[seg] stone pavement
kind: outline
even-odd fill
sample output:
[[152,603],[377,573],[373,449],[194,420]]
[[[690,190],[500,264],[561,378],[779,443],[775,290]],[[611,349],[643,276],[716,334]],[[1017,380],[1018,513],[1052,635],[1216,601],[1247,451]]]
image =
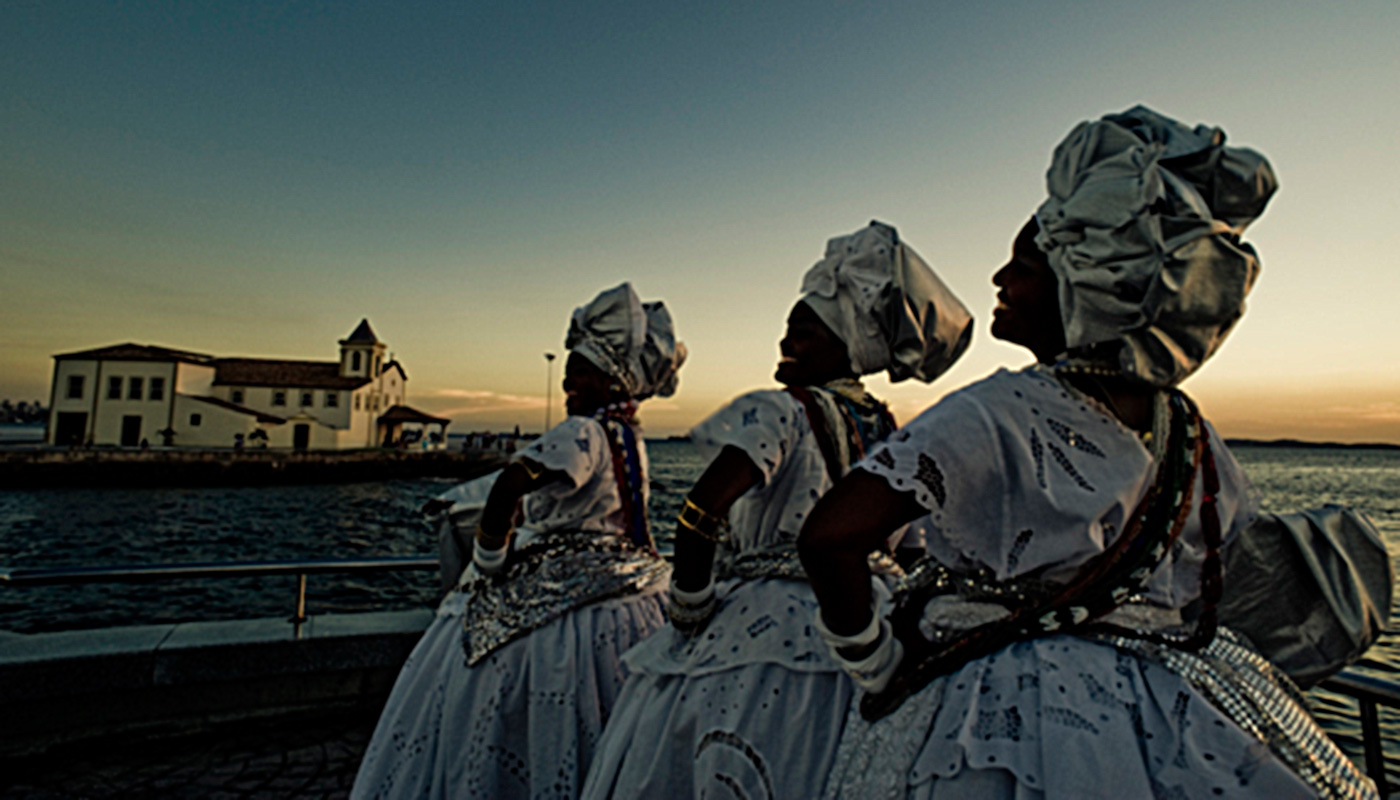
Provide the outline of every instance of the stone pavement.
[[361,757],[371,735],[378,711],[339,711],[302,720],[246,722],[214,732],[158,739],[90,744],[32,758],[0,762],[0,798],[50,800],[77,798],[197,798],[213,800],[296,798],[347,798]]

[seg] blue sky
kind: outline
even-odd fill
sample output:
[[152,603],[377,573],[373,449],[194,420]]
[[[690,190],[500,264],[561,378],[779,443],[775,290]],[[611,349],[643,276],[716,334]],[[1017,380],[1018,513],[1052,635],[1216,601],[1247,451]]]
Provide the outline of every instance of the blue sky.
[[1395,104],[1400,6],[1394,3],[634,3],[7,3],[0,18],[0,350],[0,397],[47,398],[52,354],[130,340],[218,354],[325,359],[363,316],[408,366],[411,404],[455,418],[454,430],[542,423],[546,350],[559,350],[569,310],[605,287],[631,279],[645,298],[665,297],[693,354],[676,398],[650,403],[644,417],[658,434],[682,430],[738,391],[769,384],[781,325],[804,270],[820,256],[825,239],[879,219],[897,226],[980,318],[972,350],[935,386],[874,384],[905,419],[947,391],[1027,356],[984,334],[993,296],[988,278],[1041,195],[1052,146],[1078,121],[1142,102],[1189,122],[1208,122],[1272,157],[1283,188],[1252,234],[1265,268],[1246,317],[1220,355],[1186,385],[1227,435],[1400,440],[1400,322],[1396,322],[1400,104]]

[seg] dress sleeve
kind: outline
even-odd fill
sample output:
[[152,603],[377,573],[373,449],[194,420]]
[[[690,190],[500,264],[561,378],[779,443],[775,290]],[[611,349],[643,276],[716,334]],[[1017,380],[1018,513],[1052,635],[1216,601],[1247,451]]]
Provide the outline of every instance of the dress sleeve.
[[589,480],[608,454],[608,447],[602,426],[592,418],[580,416],[570,416],[514,456],[512,462],[526,458],[541,465],[548,470],[564,473],[574,487],[579,487]]
[[800,440],[811,433],[801,404],[787,392],[779,390],[759,390],[742,395],[691,430],[691,439],[706,461],[710,461],[726,446],[733,446],[744,452],[762,473],[763,485],[768,485],[783,463],[794,451]]
[[956,393],[927,410],[872,451],[855,467],[881,477],[896,491],[909,492],[929,514],[909,527],[922,534],[928,554],[953,568],[967,568],[981,564],[996,565],[1004,561],[1005,542],[995,533],[1003,529],[1008,478],[1001,466],[997,431],[979,402]]
[[986,419],[980,405],[955,394],[926,411],[872,450],[856,467],[882,477],[898,492],[912,492],[917,502],[934,515],[944,515],[951,509],[959,509],[989,494],[989,481],[998,481],[998,471],[992,457],[996,448],[995,428]]

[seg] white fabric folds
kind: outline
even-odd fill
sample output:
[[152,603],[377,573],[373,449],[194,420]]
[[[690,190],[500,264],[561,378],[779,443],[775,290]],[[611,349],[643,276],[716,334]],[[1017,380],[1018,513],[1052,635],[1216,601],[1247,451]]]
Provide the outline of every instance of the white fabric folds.
[[630,283],[624,282],[618,286],[604,291],[588,304],[576,309],[572,316],[565,344],[567,349],[578,352],[621,383],[631,397],[639,400],[653,396],[670,397],[677,388],[677,374],[687,355],[684,343],[676,341],[674,324],[669,311],[661,301],[642,303]]
[[1037,241],[1059,278],[1061,310],[1070,355],[1112,367],[1127,375],[1156,386],[1174,386],[1197,369],[1219,347],[1240,315],[1260,268],[1256,251],[1239,236],[1262,212],[1279,183],[1267,159],[1251,149],[1225,146],[1225,132],[1202,124],[1193,129],[1139,105],[1122,113],[1078,125],[1056,149],[1047,177],[1048,197],[1035,214],[1041,228]]
[[887,370],[892,381],[897,382],[912,378],[931,383],[959,358],[970,342],[973,317],[914,249],[901,242],[895,228],[873,220],[870,225],[852,234],[829,239],[824,257],[807,272],[802,285],[802,298],[847,346],[855,373],[861,375]]

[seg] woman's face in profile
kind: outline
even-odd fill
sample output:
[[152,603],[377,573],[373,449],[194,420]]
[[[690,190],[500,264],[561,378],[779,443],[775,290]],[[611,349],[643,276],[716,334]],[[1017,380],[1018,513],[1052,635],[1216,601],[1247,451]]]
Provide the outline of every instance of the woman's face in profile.
[[597,367],[586,357],[576,352],[571,352],[566,362],[563,381],[567,410],[570,415],[590,415],[607,404],[611,398],[610,388],[613,382],[610,376]]
[[1052,360],[1065,350],[1064,330],[1059,307],[1058,282],[1045,254],[1034,242],[1039,225],[1033,217],[1023,227],[1014,241],[1010,260],[993,275],[992,281],[999,289],[991,325],[991,334],[1001,340],[1027,347],[1044,363]]
[[776,381],[788,386],[818,385],[851,374],[850,359],[844,343],[805,302],[798,302],[790,312],[785,333],[779,344],[781,356],[775,374]]

